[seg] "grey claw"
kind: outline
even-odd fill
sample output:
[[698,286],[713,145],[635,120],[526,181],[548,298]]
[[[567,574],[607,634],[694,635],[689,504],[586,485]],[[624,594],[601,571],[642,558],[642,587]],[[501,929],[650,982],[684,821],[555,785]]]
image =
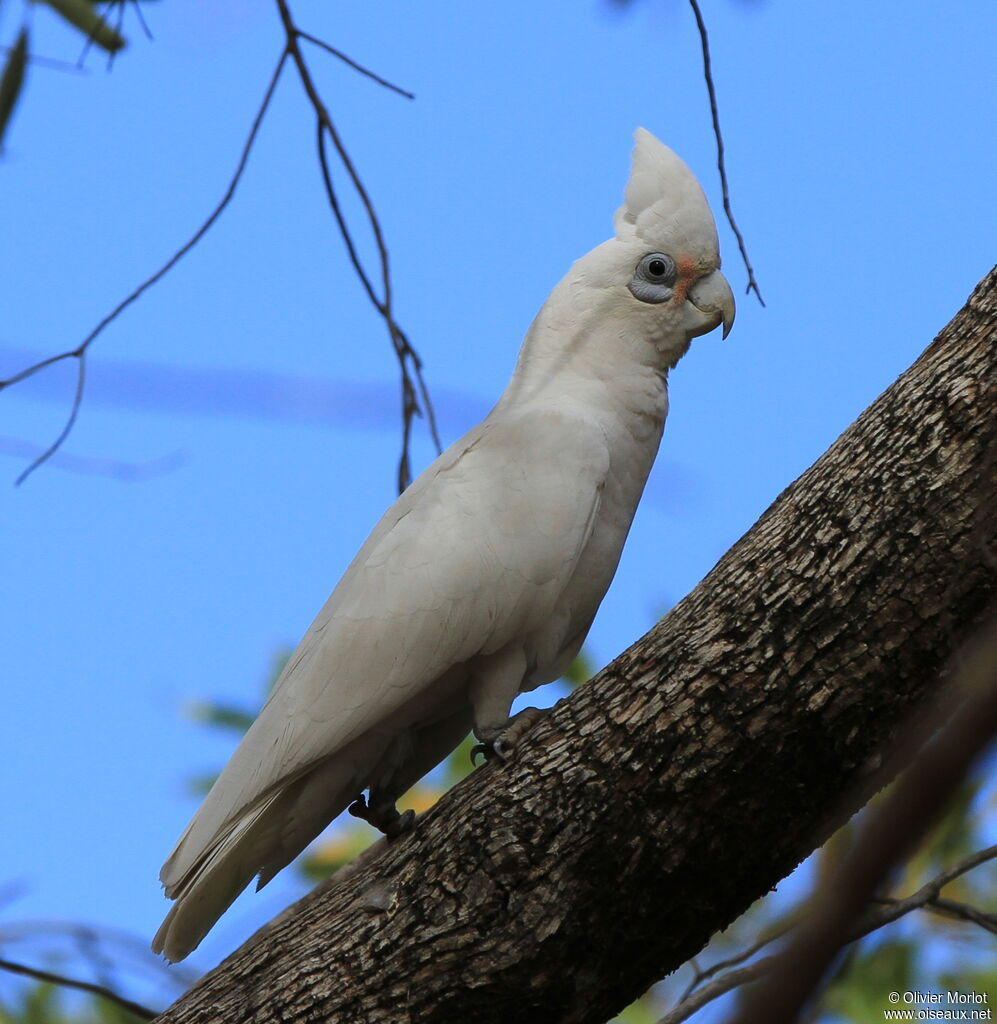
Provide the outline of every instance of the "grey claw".
[[473,767],[477,765],[476,757],[480,756],[487,762],[494,760],[504,765],[509,761],[513,749],[499,737],[493,741],[478,743],[471,749],[470,756]]
[[414,810],[409,809],[400,814],[392,804],[380,804],[372,806],[362,793],[347,809],[350,814],[365,821],[383,833],[387,838],[392,839],[398,837],[412,828],[416,816]]
[[369,816],[370,812],[368,806],[365,796],[361,793],[357,799],[347,807],[348,813],[357,818],[369,822]]

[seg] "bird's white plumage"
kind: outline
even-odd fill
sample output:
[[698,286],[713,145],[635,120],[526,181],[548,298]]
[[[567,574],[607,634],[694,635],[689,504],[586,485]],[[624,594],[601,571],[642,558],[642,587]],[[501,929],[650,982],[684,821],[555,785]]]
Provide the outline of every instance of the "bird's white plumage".
[[[649,134],[639,129],[624,209],[617,215],[617,236],[577,262],[549,298],[527,335],[511,385],[487,419],[441,455],[385,513],[293,654],[268,701],[164,865],[161,878],[175,904],[152,944],[172,960],[185,957],[254,874],[264,884],[365,788],[387,805],[450,751],[471,728],[487,739],[502,731],[514,694],[558,677],[577,652],[611,579],[659,441],[667,405],[665,375],[695,335],[733,318],[729,289],[717,270],[716,231],[702,190],[683,163]],[[637,300],[626,287],[635,265],[649,249],[675,253],[686,269],[673,299],[654,306]],[[696,304],[695,287],[712,296],[710,309]]]

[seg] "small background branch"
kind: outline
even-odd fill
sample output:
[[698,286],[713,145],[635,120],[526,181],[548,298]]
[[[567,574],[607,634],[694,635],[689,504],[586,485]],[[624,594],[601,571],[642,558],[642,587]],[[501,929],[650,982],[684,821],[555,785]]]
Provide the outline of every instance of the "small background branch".
[[[401,382],[402,439],[397,474],[398,490],[403,490],[411,480],[410,444],[414,418],[424,416],[437,451],[441,450],[435,416],[418,353],[396,320],[393,305],[389,253],[374,205],[319,92],[299,44],[304,39],[386,89],[411,99],[412,94],[377,74],[319,38],[297,29],[287,0],[275,0],[285,35],[283,48],[251,126],[236,167],[223,196],[192,236],[156,271],[124,298],[76,347],[38,361],[0,382],[0,392],[60,361],[74,359],[77,365],[76,386],[67,419],[55,440],[36,455],[15,481],[19,485],[59,450],[76,423],[84,395],[87,351],[96,338],[145,292],[158,282],[204,238],[234,197],[287,59],[292,59],[318,124],[318,158],[328,200],[351,262],[371,302],[386,325],[398,363]],[[378,250],[380,295],[358,253],[353,234],[338,201],[329,166],[326,145],[330,141],[364,209]],[[125,0],[118,0],[107,11],[117,13],[117,25],[113,28],[102,19],[87,24],[88,40],[105,45],[111,58],[123,44],[118,29],[124,16]],[[22,36],[13,71],[22,73],[27,51],[27,35]],[[19,81],[5,91],[12,93],[8,113],[19,90]],[[148,27],[139,13],[141,25],[148,35]]]
[[747,293],[753,291],[761,305],[765,307],[746,249],[745,242],[733,216],[725,164],[725,154],[719,118],[715,86],[713,80],[707,27],[697,0],[688,0],[694,14],[702,46],[704,76],[708,91],[714,135],[716,140],[718,169],[722,188],[723,206],[728,220],[735,235],[748,276]]
[[132,1014],[145,1020],[152,1020],[157,1014],[153,1011],[120,995],[103,985],[66,977],[59,974],[17,963],[4,959],[0,959],[0,970],[30,978],[62,987],[74,989],[96,995],[111,1002]]

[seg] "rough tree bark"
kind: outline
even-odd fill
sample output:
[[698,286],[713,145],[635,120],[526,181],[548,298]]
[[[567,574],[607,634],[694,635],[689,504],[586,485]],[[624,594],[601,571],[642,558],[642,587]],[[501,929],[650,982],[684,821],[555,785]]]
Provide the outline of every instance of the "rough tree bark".
[[910,708],[936,691],[947,659],[977,623],[997,592],[997,469],[997,270],[993,271],[915,365],[873,404],[810,470],[789,487],[698,587],[648,634],[532,729],[509,766],[479,769],[419,821],[415,830],[347,880],[320,887],[243,946],[159,1018],[177,1024],[209,1022],[603,1022],[656,980],[685,961],[820,844]]

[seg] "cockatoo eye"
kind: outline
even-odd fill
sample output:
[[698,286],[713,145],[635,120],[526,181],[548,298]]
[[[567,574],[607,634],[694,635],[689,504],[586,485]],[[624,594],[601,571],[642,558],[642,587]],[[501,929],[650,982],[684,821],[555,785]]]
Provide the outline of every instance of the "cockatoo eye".
[[662,253],[651,253],[644,256],[636,266],[629,288],[632,294],[641,301],[651,303],[660,303],[668,300],[671,296],[677,273],[675,264],[671,257]]

